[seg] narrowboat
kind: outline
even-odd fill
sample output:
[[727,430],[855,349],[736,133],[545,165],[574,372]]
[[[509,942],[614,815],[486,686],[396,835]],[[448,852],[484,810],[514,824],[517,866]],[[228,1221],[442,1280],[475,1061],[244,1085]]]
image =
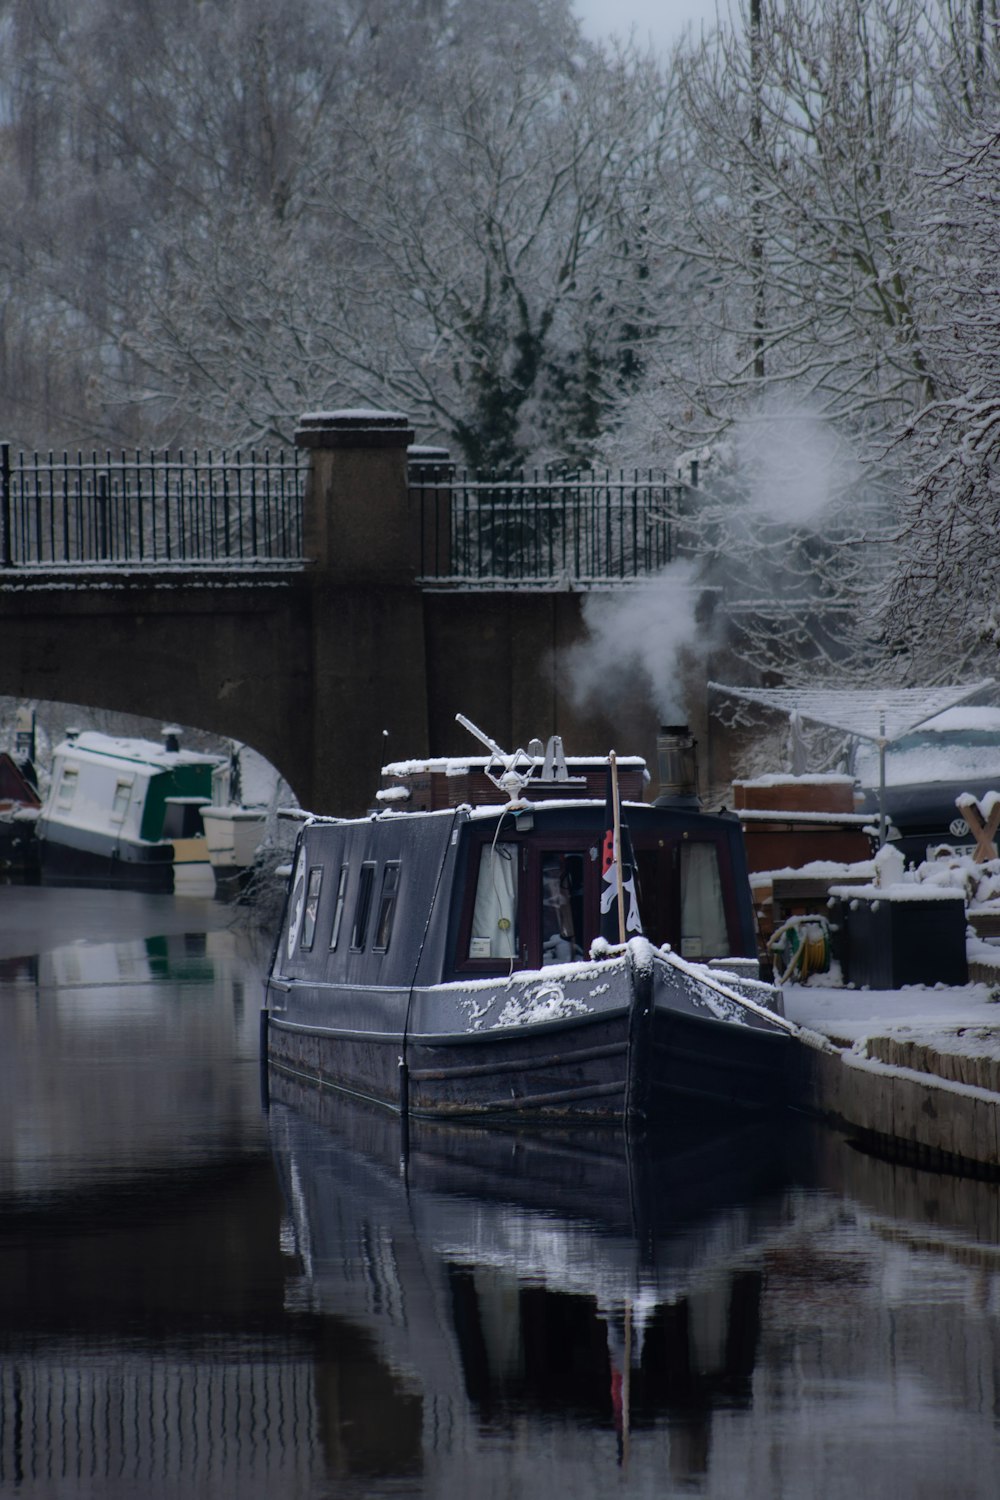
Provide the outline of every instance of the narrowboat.
[[14,715],[14,753],[0,752],[0,882],[15,882],[32,883],[37,879],[38,865],[35,826],[41,805],[36,767],[36,718],[34,710],[20,705]]
[[35,828],[41,803],[30,765],[17,760],[7,752],[0,752],[0,881],[33,881],[37,872],[37,846]]
[[[408,762],[385,768],[379,809],[360,819],[308,817],[300,830],[283,918],[269,973],[262,1026],[268,1062],[276,1068],[419,1117],[550,1122],[642,1121],[698,1107],[757,1112],[785,1104],[797,1031],[777,1013],[776,992],[756,977],[756,939],[740,824],[731,815],[703,813],[697,799],[668,784],[652,804],[638,800],[648,775],[641,760],[614,761],[623,796],[608,795],[609,759],[574,760],[533,740],[527,751],[462,761]],[[607,919],[619,924],[609,941]]]
[[170,893],[194,870],[203,869],[212,881],[200,810],[210,801],[212,773],[221,757],[181,748],[177,726],[166,727],[161,745],[149,740],[70,730],[54,751],[50,790],[36,821],[41,879],[46,884],[116,887]]

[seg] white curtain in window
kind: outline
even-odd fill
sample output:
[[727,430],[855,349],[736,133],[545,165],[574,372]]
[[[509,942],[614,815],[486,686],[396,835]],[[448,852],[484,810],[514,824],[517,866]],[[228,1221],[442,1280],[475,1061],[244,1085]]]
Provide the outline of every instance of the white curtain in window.
[[716,848],[710,843],[686,843],[681,850],[681,956],[697,959],[728,956],[730,952]]
[[510,959],[516,955],[517,848],[506,843],[482,848],[473,918],[469,957],[495,957]]

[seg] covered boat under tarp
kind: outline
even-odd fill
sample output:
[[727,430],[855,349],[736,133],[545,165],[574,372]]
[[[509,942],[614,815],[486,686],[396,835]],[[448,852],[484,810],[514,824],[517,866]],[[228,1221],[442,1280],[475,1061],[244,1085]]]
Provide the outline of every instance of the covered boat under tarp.
[[545,795],[545,783],[535,782],[533,796],[502,806],[461,806],[411,814],[387,811],[356,820],[311,819],[300,833],[287,905],[267,987],[266,1044],[268,1060],[285,1071],[421,1116],[559,1120],[643,1120],[695,1105],[761,1112],[786,1101],[796,1030],[770,1008],[775,992],[749,975],[756,949],[742,838],[737,820],[689,807],[624,803],[643,900],[643,934],[613,945],[601,938],[602,855],[607,819],[605,800]]

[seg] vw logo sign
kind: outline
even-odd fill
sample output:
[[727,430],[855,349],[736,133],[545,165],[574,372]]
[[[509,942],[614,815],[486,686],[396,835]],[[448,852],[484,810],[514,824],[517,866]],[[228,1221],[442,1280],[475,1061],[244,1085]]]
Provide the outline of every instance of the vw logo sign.
[[954,837],[958,838],[968,836],[971,831],[967,822],[962,817],[957,817],[949,823],[949,831]]

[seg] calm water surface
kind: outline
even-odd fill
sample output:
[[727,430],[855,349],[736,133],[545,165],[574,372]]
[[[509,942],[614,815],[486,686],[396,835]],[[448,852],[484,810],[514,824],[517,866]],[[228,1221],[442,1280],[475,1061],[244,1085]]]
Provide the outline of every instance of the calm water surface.
[[531,1136],[412,1127],[338,1098],[273,1084],[263,1108],[257,1038],[264,953],[210,900],[0,888],[0,1132],[0,1494],[23,1496],[348,1497],[419,1496],[896,1497],[996,1497],[1000,1398],[1000,1207],[997,1187],[891,1167],[803,1124],[705,1135],[676,1130],[628,1154],[616,1136]]

